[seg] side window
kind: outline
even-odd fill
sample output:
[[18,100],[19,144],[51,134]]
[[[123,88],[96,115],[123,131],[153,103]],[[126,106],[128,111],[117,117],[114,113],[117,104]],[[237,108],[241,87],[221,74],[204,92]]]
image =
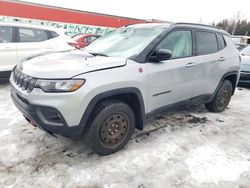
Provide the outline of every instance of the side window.
[[85,43],[89,43],[89,38],[91,37],[86,37],[84,40]]
[[0,43],[11,43],[13,40],[13,28],[8,26],[0,26]]
[[175,31],[171,33],[158,45],[157,49],[167,49],[171,51],[172,53],[172,58],[181,58],[185,57],[192,56],[192,36],[191,31]]
[[85,43],[91,44],[90,43],[92,42],[97,38],[93,36],[88,36],[90,37],[85,38]]
[[216,34],[214,33],[199,31],[197,32],[195,32],[196,40],[196,45],[197,55],[202,55],[214,53],[218,51],[218,46],[216,36]]
[[47,32],[44,30],[37,29],[25,28],[19,28],[19,36],[20,42],[39,42],[43,41],[48,40]]
[[51,37],[49,38],[54,38],[59,36],[56,32],[52,31],[47,31],[50,32]]
[[218,42],[220,50],[224,49],[226,46],[225,40],[223,36],[224,35],[219,34],[217,35],[218,39]]
[[95,41],[98,37],[96,36],[92,36],[91,38],[91,42]]

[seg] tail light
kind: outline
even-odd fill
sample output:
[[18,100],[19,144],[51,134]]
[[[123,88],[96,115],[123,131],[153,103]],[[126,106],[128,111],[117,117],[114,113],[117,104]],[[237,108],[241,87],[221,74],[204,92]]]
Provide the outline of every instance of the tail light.
[[80,49],[80,45],[76,43],[72,42],[68,42],[68,45],[72,46],[78,49]]

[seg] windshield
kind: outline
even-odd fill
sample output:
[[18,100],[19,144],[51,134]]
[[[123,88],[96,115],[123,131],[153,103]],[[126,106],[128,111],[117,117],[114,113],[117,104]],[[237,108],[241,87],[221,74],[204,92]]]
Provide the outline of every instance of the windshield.
[[94,42],[85,48],[85,50],[89,53],[102,55],[107,56],[117,57],[128,58],[135,55],[139,54],[152,40],[160,34],[162,30],[160,29],[152,29],[132,28],[120,28],[104,37],[98,39]]

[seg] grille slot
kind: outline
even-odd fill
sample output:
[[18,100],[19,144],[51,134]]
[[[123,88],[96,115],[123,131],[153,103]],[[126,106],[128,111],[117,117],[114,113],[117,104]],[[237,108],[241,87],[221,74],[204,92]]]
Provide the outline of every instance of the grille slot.
[[28,100],[22,97],[18,94],[16,94],[19,100],[20,100],[24,103],[28,105],[30,104]]
[[13,71],[13,80],[16,84],[18,86],[24,90],[27,90],[27,92],[31,92],[34,88],[35,87],[36,79],[33,78],[27,75],[26,75],[20,71],[15,67]]

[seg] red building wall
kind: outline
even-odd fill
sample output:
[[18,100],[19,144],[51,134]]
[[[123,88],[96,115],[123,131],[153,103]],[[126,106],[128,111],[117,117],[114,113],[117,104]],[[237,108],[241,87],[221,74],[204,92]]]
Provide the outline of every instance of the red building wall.
[[45,20],[59,22],[73,23],[78,24],[98,26],[109,27],[118,27],[130,24],[143,23],[147,22],[144,20],[114,16],[86,12],[60,8],[40,5],[20,2],[8,1],[0,0],[0,15],[4,16],[8,16],[26,18],[32,19]]

